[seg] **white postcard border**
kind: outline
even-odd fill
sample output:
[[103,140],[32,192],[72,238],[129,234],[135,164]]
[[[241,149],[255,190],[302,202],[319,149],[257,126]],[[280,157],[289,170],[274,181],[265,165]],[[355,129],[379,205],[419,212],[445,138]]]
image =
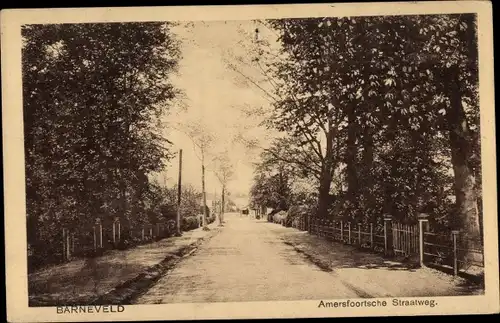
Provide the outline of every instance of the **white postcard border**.
[[[4,176],[6,275],[8,320],[14,322],[29,322],[48,321],[57,322],[84,321],[167,320],[231,318],[272,318],[425,315],[491,313],[499,311],[499,287],[496,176],[496,160],[493,70],[493,34],[491,2],[485,1],[436,1],[431,2],[372,3],[356,4],[304,4],[282,5],[154,7],[4,10],[1,14],[1,26],[3,119]],[[180,304],[125,306],[125,312],[109,314],[57,314],[55,307],[40,308],[28,307],[24,169],[21,70],[21,45],[20,28],[22,24],[143,21],[234,20],[302,17],[335,16],[399,15],[404,14],[436,14],[441,13],[478,13],[480,80],[481,133],[482,156],[485,253],[485,295],[473,296],[433,297],[439,305],[432,307],[393,307],[390,299],[385,299],[389,305],[385,307],[339,308],[317,308],[320,300],[304,301]],[[335,299],[323,301],[343,301]]]

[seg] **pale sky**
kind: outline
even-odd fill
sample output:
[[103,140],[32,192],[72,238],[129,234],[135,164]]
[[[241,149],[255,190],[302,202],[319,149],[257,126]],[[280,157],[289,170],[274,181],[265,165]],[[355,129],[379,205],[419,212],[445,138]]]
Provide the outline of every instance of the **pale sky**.
[[[206,176],[206,193],[212,193],[216,190],[220,195],[221,186],[213,172],[214,164],[209,162],[212,157],[224,149],[228,149],[235,176],[227,187],[232,194],[247,194],[252,184],[253,172],[252,162],[257,161],[258,151],[250,151],[240,144],[231,144],[232,139],[240,132],[247,138],[258,139],[264,147],[273,134],[258,126],[263,117],[247,114],[254,109],[269,109],[269,102],[261,91],[238,73],[230,69],[227,63],[235,64],[241,72],[266,86],[262,75],[251,63],[247,53],[251,50],[257,24],[250,21],[223,21],[219,22],[195,22],[174,27],[173,31],[181,41],[182,59],[179,63],[179,73],[172,78],[173,83],[186,95],[165,120],[170,126],[165,127],[165,136],[174,143],[173,150],[183,149],[182,183],[190,183],[201,190],[201,163],[191,140],[180,131],[172,129],[172,124],[181,128],[189,124],[198,123],[205,132],[210,133],[215,137],[214,145],[209,149]],[[168,186],[177,184],[178,161],[176,157],[159,177],[162,182],[166,179]],[[247,204],[244,200],[237,204]],[[243,61],[237,61],[240,56]]]

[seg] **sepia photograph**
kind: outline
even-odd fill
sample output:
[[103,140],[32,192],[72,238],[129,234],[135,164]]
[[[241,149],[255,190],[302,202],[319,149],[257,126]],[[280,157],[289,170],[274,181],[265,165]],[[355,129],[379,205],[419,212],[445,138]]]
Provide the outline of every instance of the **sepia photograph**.
[[[2,62],[6,236],[8,321],[68,321],[285,317],[462,314],[456,305],[463,301],[463,314],[499,312],[497,211],[493,89],[491,4],[485,1],[466,1],[462,3],[371,3],[363,7],[345,4],[122,8],[94,9],[46,9],[46,17],[35,10],[2,11]],[[95,10],[108,19],[96,20],[83,10]]]

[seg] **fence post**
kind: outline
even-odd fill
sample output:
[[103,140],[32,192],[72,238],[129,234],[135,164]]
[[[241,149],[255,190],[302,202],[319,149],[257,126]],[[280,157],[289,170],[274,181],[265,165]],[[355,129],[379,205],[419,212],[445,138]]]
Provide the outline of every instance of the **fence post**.
[[374,243],[373,228],[373,223],[370,223],[370,247],[373,248],[374,248]]
[[351,222],[348,222],[348,244],[351,244]]
[[393,247],[392,220],[392,215],[388,214],[384,214],[384,244],[385,254],[388,255],[392,255],[393,253]]
[[[338,233],[335,231],[334,231],[336,235],[335,236],[335,240],[336,238],[338,242],[339,241],[342,239],[342,232],[339,236]],[[338,227],[340,223],[339,221],[335,221],[335,225],[333,226],[337,225]],[[340,231],[341,233],[342,231],[342,226]],[[338,236],[341,239],[337,239]]]
[[419,214],[418,218],[419,224],[419,261],[420,267],[424,267],[424,222],[428,222],[427,218],[428,216],[427,214],[421,213],[423,214]]
[[113,244],[117,243],[116,242],[116,217],[115,220],[112,225],[112,234]]
[[100,220],[100,218],[96,218],[95,221],[95,223],[93,227],[94,239],[94,251],[97,251],[98,247],[102,248],[102,228]]
[[99,219],[98,229],[99,227],[99,244],[100,248],[103,248],[103,229],[102,224]]
[[66,234],[66,245],[67,259],[70,260],[71,258],[71,251],[70,247],[71,243],[71,234],[68,229],[68,232]]
[[119,219],[118,218],[117,222],[118,238],[119,243],[121,240],[121,224]]
[[458,260],[457,255],[457,237],[459,233],[459,231],[457,230],[453,230],[452,232],[453,250],[453,264],[454,276],[457,276],[458,274]]
[[362,245],[361,236],[361,223],[358,223],[358,242],[360,246]]
[[343,238],[344,229],[343,222],[342,220],[340,221],[341,225],[341,241],[344,242],[344,236]]

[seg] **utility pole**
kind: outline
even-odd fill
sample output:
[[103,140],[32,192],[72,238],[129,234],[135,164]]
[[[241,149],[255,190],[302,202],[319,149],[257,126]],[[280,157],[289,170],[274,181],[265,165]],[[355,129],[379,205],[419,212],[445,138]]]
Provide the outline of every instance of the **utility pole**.
[[203,230],[209,230],[208,226],[207,225],[207,216],[208,216],[206,208],[206,196],[205,177],[205,160],[204,151],[203,149],[201,153],[202,161],[202,186],[203,206],[203,213],[202,220]]
[[181,188],[182,166],[182,149],[180,149],[179,152],[179,167],[178,180],[177,209],[176,233],[179,237],[182,233],[181,232]]
[[219,222],[220,220],[220,225],[222,226],[224,222],[224,217],[225,207],[224,209],[225,203],[225,185],[222,186],[221,202],[220,213],[220,217]]

